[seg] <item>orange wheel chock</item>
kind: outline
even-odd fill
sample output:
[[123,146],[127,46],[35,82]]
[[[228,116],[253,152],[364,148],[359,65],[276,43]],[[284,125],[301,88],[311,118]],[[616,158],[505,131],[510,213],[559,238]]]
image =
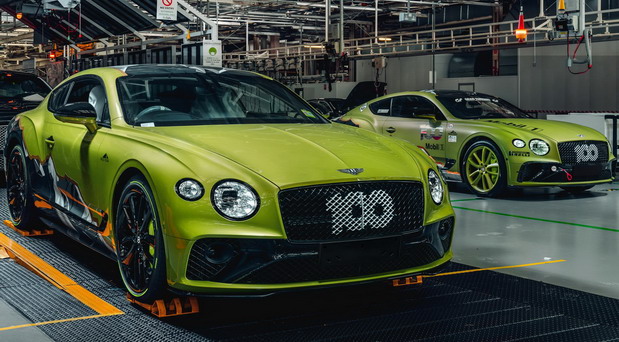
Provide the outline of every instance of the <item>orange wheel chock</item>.
[[48,228],[43,229],[41,230],[35,229],[28,231],[17,228],[10,220],[4,220],[3,223],[8,227],[12,229],[21,235],[29,237],[30,236],[42,236],[51,235],[55,232],[54,231]]
[[152,304],[142,303],[128,293],[127,296],[128,301],[147,310],[156,317],[161,318],[184,315],[199,313],[199,304],[197,298],[195,297],[174,298],[168,301],[161,299],[155,300]]
[[4,259],[9,258],[11,257],[8,252],[6,248],[0,245],[0,259]]
[[418,285],[423,283],[423,277],[421,276],[417,276],[413,277],[407,277],[398,279],[394,279],[392,282],[393,287],[407,286],[412,285]]

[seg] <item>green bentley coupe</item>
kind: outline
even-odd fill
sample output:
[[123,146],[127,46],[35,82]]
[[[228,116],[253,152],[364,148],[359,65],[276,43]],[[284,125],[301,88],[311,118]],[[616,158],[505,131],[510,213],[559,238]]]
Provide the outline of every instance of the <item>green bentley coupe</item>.
[[393,94],[370,101],[348,112],[339,122],[408,141],[424,150],[435,159],[447,180],[465,182],[473,193],[482,196],[497,196],[508,187],[558,186],[573,192],[587,190],[596,184],[611,182],[614,177],[615,157],[610,150],[610,145],[605,136],[593,129],[570,123],[535,119],[509,103],[497,97],[473,92],[436,90],[432,91],[406,92]]
[[93,69],[74,75],[55,88],[37,109],[18,115],[10,124],[6,144],[8,202],[13,222],[19,229],[32,229],[45,224],[116,260],[128,292],[142,302],[159,298],[167,289],[179,294],[226,295],[260,295],[285,290],[340,285],[397,278],[436,271],[450,260],[454,215],[445,186],[435,163],[414,145],[355,128],[329,122],[285,86],[258,74],[225,69],[181,66],[136,65]]

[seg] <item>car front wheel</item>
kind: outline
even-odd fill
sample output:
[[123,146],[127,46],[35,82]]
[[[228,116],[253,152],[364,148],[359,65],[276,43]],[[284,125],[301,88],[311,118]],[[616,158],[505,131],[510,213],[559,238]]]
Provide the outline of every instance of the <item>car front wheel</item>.
[[491,142],[483,140],[474,143],[469,147],[464,155],[463,166],[463,177],[470,190],[478,196],[497,196],[505,190],[506,186],[506,166],[500,150]]
[[155,201],[151,190],[146,180],[139,175],[130,179],[123,188],[117,207],[114,227],[116,242],[117,259],[121,275],[125,286],[130,294],[141,302],[148,303],[160,298],[165,294],[166,288],[165,256],[162,231]]

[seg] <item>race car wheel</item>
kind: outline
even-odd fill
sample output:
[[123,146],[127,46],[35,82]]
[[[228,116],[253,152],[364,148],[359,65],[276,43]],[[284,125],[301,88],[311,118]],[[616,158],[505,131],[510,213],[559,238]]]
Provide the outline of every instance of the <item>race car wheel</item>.
[[11,148],[7,161],[6,180],[7,178],[7,201],[14,226],[22,230],[29,230],[36,227],[34,226],[39,224],[33,197],[31,183],[30,175],[27,167],[25,154],[22,145],[16,145]]
[[121,275],[125,286],[131,295],[143,302],[151,302],[162,297],[165,293],[166,287],[165,256],[162,233],[155,200],[147,181],[142,176],[136,176],[129,180],[122,191],[117,206],[114,229],[116,240],[117,259]]
[[470,190],[478,196],[494,196],[498,195],[506,189],[506,166],[500,151],[494,144],[488,141],[483,140],[474,143],[468,148],[464,156],[463,167],[464,179]]

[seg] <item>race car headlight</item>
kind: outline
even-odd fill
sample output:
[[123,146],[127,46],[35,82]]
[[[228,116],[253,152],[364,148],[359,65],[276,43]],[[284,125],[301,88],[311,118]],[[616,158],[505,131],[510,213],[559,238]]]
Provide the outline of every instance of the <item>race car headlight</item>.
[[228,219],[235,220],[244,220],[250,218],[256,213],[259,206],[259,198],[254,190],[248,185],[242,182],[234,180],[225,180],[216,184],[213,188],[211,198],[214,207],[218,213]]
[[182,179],[176,184],[175,189],[177,194],[182,198],[188,201],[195,201],[201,198],[204,194],[204,189],[202,185],[198,181],[191,179]]
[[532,139],[529,143],[529,147],[532,152],[537,155],[542,156],[547,154],[550,150],[549,144],[544,141],[539,139]]
[[438,174],[433,170],[428,171],[428,183],[430,194],[432,199],[435,204],[439,204],[442,202],[443,198],[444,189],[440,178]]
[[520,139],[514,139],[512,142],[513,145],[518,148],[522,148],[526,146],[526,142]]

